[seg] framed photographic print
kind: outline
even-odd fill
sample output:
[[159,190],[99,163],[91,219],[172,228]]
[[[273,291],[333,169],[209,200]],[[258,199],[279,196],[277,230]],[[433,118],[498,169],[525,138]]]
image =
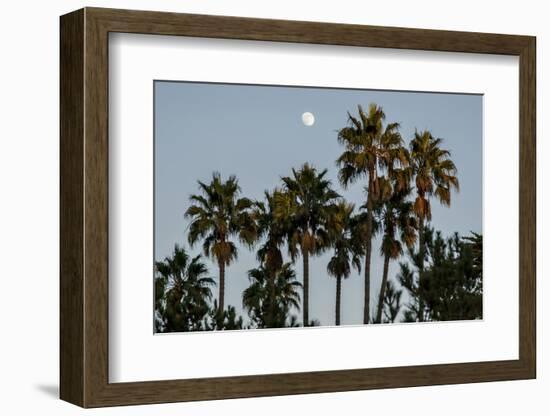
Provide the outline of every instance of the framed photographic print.
[[91,407],[525,379],[536,377],[535,276],[535,37],[90,8],[61,16],[61,398],[84,407]]

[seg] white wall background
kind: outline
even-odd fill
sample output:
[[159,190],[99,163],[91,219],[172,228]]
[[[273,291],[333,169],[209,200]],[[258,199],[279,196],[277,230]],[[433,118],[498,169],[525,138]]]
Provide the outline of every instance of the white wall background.
[[58,16],[83,6],[96,6],[303,20],[536,35],[538,43],[538,129],[538,349],[538,380],[331,394],[265,398],[92,410],[87,414],[118,415],[206,415],[223,414],[258,415],[301,414],[332,415],[336,414],[433,415],[495,414],[502,415],[545,415],[550,407],[550,361],[546,360],[544,348],[548,333],[542,332],[549,310],[542,305],[550,298],[544,279],[544,247],[550,231],[548,221],[543,220],[543,211],[550,201],[542,187],[550,172],[541,165],[550,158],[550,146],[546,144],[542,126],[545,115],[544,103],[550,99],[544,64],[550,55],[550,28],[544,2],[534,0],[512,1],[496,1],[462,0],[453,2],[392,0],[382,2],[369,0],[341,0],[337,2],[306,0],[230,0],[224,2],[213,0],[160,0],[82,1],[54,0],[46,2],[21,0],[5,3],[0,16],[0,191],[0,317],[3,330],[0,345],[0,412],[4,414],[77,414],[83,410],[58,400],[58,284],[59,172],[58,121],[59,53]]

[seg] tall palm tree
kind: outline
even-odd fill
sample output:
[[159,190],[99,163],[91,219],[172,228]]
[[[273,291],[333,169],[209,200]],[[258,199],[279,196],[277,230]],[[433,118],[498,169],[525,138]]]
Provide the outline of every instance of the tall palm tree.
[[267,285],[271,291],[264,305],[265,312],[267,316],[266,321],[271,322],[275,321],[277,313],[277,306],[275,300],[275,283],[276,275],[283,265],[283,256],[281,248],[284,244],[286,235],[289,228],[289,221],[290,217],[288,213],[284,215],[284,207],[279,207],[279,217],[276,216],[276,205],[288,199],[280,189],[276,189],[271,192],[265,191],[264,195],[265,201],[256,201],[253,215],[257,225],[258,235],[258,239],[264,239],[257,252],[257,258],[261,265],[265,270],[270,280]]
[[374,233],[373,213],[376,201],[391,191],[388,180],[383,177],[385,171],[401,164],[405,165],[407,161],[407,152],[403,145],[398,123],[389,123],[384,126],[385,114],[381,108],[375,104],[370,104],[367,113],[358,105],[359,118],[355,117],[348,113],[348,126],[338,131],[338,141],[343,145],[345,149],[336,162],[339,169],[339,181],[346,189],[350,184],[365,178],[367,182],[366,190],[367,194],[365,222],[363,240],[365,251],[364,277],[365,281],[363,323],[368,324],[370,320],[370,272],[372,245],[372,240]]
[[190,200],[192,204],[185,213],[185,217],[191,220],[189,227],[188,240],[192,247],[197,241],[202,240],[204,255],[212,258],[217,262],[219,270],[219,288],[218,307],[220,311],[224,311],[225,270],[238,256],[237,248],[232,238],[238,238],[243,244],[252,245],[257,237],[256,226],[251,213],[253,206],[253,202],[247,198],[239,197],[241,190],[235,176],[231,176],[224,182],[220,174],[215,172],[209,185],[198,180],[200,194],[191,195]]
[[354,266],[360,273],[361,265],[362,246],[359,239],[354,233],[355,227],[353,213],[354,209],[354,205],[341,200],[337,205],[335,212],[335,226],[331,227],[331,243],[334,253],[327,265],[327,272],[336,279],[335,325],[340,325],[341,319],[341,289],[342,279],[348,278],[351,273],[351,267]]
[[326,178],[327,170],[320,171],[306,163],[298,170],[292,168],[292,176],[282,178],[285,194],[280,196],[276,209],[276,217],[279,219],[287,217],[290,224],[287,234],[287,240],[289,252],[293,262],[300,253],[303,263],[303,325],[307,327],[310,323],[309,318],[309,256],[318,254],[327,248],[329,243],[328,227],[335,204],[340,195],[332,189],[331,181]]
[[200,255],[190,259],[185,250],[176,244],[172,257],[166,257],[164,261],[155,262],[155,267],[157,274],[157,283],[154,289],[164,291],[160,293],[155,293],[155,299],[164,299],[164,302],[159,301],[157,311],[161,316],[163,332],[188,331],[202,329],[202,322],[209,309],[209,303],[212,296],[211,287],[215,285],[215,281],[207,275],[208,271],[204,263],[202,263]]
[[291,324],[292,320],[288,313],[293,309],[300,310],[300,299],[299,290],[303,287],[296,279],[296,275],[290,263],[285,263],[274,272],[265,268],[264,266],[249,270],[248,274],[251,284],[243,293],[242,300],[243,306],[248,312],[252,319],[259,328],[277,328],[284,327]]
[[[457,170],[449,151],[441,148],[442,139],[434,137],[428,130],[421,132],[416,131],[410,143],[410,163],[415,178],[416,196],[414,203],[414,210],[418,219],[419,237],[419,281],[423,280],[424,263],[426,256],[426,247],[424,237],[424,225],[431,220],[431,206],[430,201],[434,196],[443,206],[450,206],[452,189],[459,190],[459,182],[456,174]],[[423,304],[419,308],[418,321],[424,321]]]
[[381,323],[385,296],[385,292],[388,286],[388,279],[389,265],[390,261],[396,259],[403,254],[403,244],[411,249],[414,245],[417,237],[416,231],[417,227],[417,222],[412,203],[406,200],[409,190],[399,192],[395,192],[388,198],[377,205],[375,211],[377,219],[383,230],[382,244],[380,250],[381,254],[384,258],[383,269],[383,273],[374,323]]

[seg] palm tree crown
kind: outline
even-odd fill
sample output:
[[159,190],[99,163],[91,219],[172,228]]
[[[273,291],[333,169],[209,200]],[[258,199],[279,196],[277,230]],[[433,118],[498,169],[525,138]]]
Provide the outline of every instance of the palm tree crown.
[[383,184],[377,181],[384,169],[392,169],[399,162],[405,166],[408,162],[407,151],[403,146],[403,141],[399,129],[399,123],[388,123],[384,126],[385,114],[381,107],[370,103],[367,114],[359,104],[358,109],[359,119],[348,113],[349,126],[338,131],[338,141],[346,148],[337,160],[339,168],[339,179],[342,185],[346,187],[360,179],[366,179],[376,185],[372,197],[381,196],[384,192]]
[[[156,327],[164,332],[197,330],[202,329],[202,321],[209,310],[209,303],[212,296],[211,287],[215,286],[215,282],[211,277],[207,276],[208,272],[205,264],[201,262],[201,256],[199,255],[190,259],[184,249],[176,245],[172,257],[166,257],[164,261],[155,262],[155,269],[157,273],[155,289],[155,297],[158,301],[157,310],[161,323]],[[164,298],[165,302],[159,300]]]
[[435,196],[443,205],[450,206],[452,189],[459,190],[459,182],[456,176],[457,169],[454,163],[450,158],[451,155],[449,151],[441,148],[442,138],[434,138],[428,130],[422,132],[415,132],[414,138],[410,143],[410,161],[411,167],[415,176],[415,183],[417,194],[414,204],[414,209],[418,217],[428,221],[431,220],[431,214],[430,197]]
[[286,209],[282,205],[289,198],[279,189],[275,189],[271,193],[267,191],[264,193],[265,201],[255,201],[254,217],[257,228],[258,239],[264,238],[263,242],[257,252],[257,258],[260,263],[270,269],[277,270],[283,265],[283,256],[281,250],[290,227],[289,221],[290,217],[289,213],[284,211]]
[[296,279],[295,273],[290,263],[286,263],[275,271],[269,270],[262,266],[249,270],[248,274],[251,284],[243,293],[243,306],[248,312],[253,322],[260,328],[278,328],[288,326],[292,319],[289,313],[292,309],[300,310],[300,299],[299,290],[303,287]]
[[284,215],[290,215],[291,228],[290,232],[289,251],[291,255],[296,256],[298,247],[301,251],[306,251],[310,254],[316,254],[325,249],[328,243],[328,227],[336,202],[340,195],[332,189],[331,181],[326,179],[327,169],[318,172],[316,168],[306,163],[298,170],[292,169],[292,177],[282,177],[286,192],[286,196],[290,198],[290,209],[288,210],[289,205],[281,204],[277,205],[277,219],[281,220]]

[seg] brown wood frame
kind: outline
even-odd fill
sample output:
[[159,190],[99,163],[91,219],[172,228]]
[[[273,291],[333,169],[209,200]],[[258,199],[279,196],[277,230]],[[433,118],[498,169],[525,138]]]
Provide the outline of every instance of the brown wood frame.
[[[60,17],[60,59],[61,71],[60,108],[61,113],[60,218],[60,395],[63,400],[85,407],[89,407],[327,392],[536,378],[536,256],[536,179],[535,175],[536,81],[536,42],[535,37],[336,24],[91,8],[85,8]],[[126,383],[109,383],[108,376],[108,60],[108,32],[116,32],[356,46],[510,55],[519,56],[520,74],[520,138],[518,151],[520,155],[520,194],[519,313],[519,360],[396,367],[231,377]]]

